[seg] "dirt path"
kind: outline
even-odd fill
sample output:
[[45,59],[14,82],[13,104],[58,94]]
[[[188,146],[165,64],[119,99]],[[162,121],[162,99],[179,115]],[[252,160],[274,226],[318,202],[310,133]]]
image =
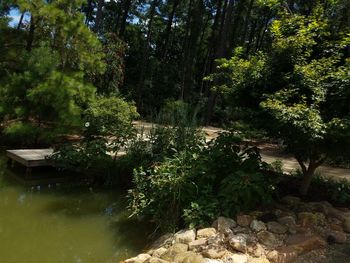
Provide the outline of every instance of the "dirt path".
[[[282,161],[283,165],[283,170],[286,172],[291,172],[296,170],[300,168],[298,162],[291,156],[281,152],[278,148],[278,146],[273,144],[267,144],[263,144],[257,145],[260,151],[263,161],[270,163],[274,162],[276,160]],[[345,179],[350,181],[350,169],[338,168],[324,165],[318,168],[317,172],[324,176],[328,176],[337,179]],[[212,139],[217,137],[219,133],[224,130],[219,128],[207,126],[202,128],[205,133],[207,139]],[[134,122],[135,127],[139,130],[143,129],[146,135],[155,124],[141,121],[136,121],[138,122]]]

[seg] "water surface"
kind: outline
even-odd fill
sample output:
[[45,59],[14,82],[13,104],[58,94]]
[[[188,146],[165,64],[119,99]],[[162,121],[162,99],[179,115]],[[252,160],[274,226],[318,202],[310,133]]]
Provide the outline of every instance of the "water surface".
[[[91,263],[116,262],[139,253],[147,242],[150,227],[135,221],[130,220],[126,211],[124,193],[108,190],[100,191],[86,187],[69,186],[58,184],[24,186],[12,180],[10,174],[14,172],[5,169],[2,160],[0,167],[0,262],[9,263]],[[23,177],[20,173],[25,170],[18,169],[16,174]]]

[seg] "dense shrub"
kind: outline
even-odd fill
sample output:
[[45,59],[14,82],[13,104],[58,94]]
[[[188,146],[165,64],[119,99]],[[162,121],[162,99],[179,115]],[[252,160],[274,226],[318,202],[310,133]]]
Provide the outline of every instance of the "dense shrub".
[[59,166],[66,169],[82,172],[94,173],[94,171],[99,174],[110,173],[111,166],[113,166],[115,161],[117,152],[121,150],[127,143],[130,140],[136,136],[136,131],[132,124],[132,120],[138,116],[135,106],[117,97],[98,97],[95,101],[91,102],[84,114],[85,125],[83,129],[83,139],[77,143],[70,143],[60,146],[52,157],[53,161]]
[[239,212],[255,208],[259,206],[269,204],[273,201],[274,187],[273,181],[268,178],[260,171],[264,165],[256,148],[241,148],[240,139],[230,132],[220,134],[217,139],[205,144],[192,147],[177,152],[171,157],[166,159],[162,162],[147,168],[142,167],[134,171],[134,188],[129,191],[130,207],[134,215],[146,215],[156,221],[160,226],[175,229],[178,225],[203,226],[210,222],[218,215],[232,216]]

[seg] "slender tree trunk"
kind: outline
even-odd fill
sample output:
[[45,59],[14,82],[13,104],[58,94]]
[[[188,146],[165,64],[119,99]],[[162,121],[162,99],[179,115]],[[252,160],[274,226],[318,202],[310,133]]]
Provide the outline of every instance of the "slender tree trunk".
[[250,20],[252,8],[253,8],[254,0],[250,0],[246,16],[245,18],[243,32],[241,38],[241,45],[243,46],[245,45],[245,41],[248,30],[248,28]]
[[105,3],[104,4],[104,0],[98,0],[97,9],[96,15],[95,22],[93,29],[93,30],[95,33],[99,31],[100,30],[100,26],[103,15],[103,7]]
[[193,74],[195,62],[195,57],[198,47],[199,43],[198,43],[200,35],[203,22],[203,17],[205,6],[203,0],[197,0],[197,3],[193,7],[189,6],[189,20],[188,18],[189,26],[189,35],[186,49],[185,49],[183,61],[184,61],[183,66],[184,71],[183,72],[183,77],[180,96],[180,100],[184,100],[187,95],[189,88],[191,88],[193,83]]
[[19,20],[17,27],[17,31],[18,30],[21,28],[24,16],[25,12],[26,11],[22,12],[22,13]]
[[254,20],[252,27],[250,30],[249,38],[248,42],[246,46],[246,55],[249,55],[251,47],[253,46],[253,41],[255,33],[256,26],[258,21]]
[[125,0],[124,4],[122,20],[121,23],[119,33],[120,38],[123,38],[125,33],[126,25],[129,12],[131,5],[131,0]]
[[26,49],[29,53],[31,51],[34,39],[35,23],[35,19],[33,15],[31,15],[30,26],[28,35],[27,40]]
[[152,39],[152,27],[156,9],[159,0],[154,0],[151,4],[148,17],[149,18],[145,44],[143,50],[142,60],[140,64],[141,68],[138,85],[137,86],[137,97],[136,102],[139,110],[142,111],[143,107],[142,98],[143,87],[145,79],[145,75],[148,67],[149,53],[149,47],[151,43]]
[[176,10],[180,2],[180,0],[174,0],[171,13],[170,14],[168,18],[168,20],[164,36],[164,42],[163,47],[161,53],[161,58],[163,61],[165,60],[168,46],[171,33],[172,25]]
[[86,13],[85,24],[88,25],[90,21],[93,8],[92,7],[92,0],[88,0],[87,5],[87,9]]
[[258,37],[257,39],[256,46],[255,50],[257,51],[261,49],[262,45],[263,45],[264,37],[268,28],[269,22],[271,18],[272,14],[272,13],[271,9],[267,17],[266,18],[265,22],[263,26],[262,31],[261,33],[258,33]]

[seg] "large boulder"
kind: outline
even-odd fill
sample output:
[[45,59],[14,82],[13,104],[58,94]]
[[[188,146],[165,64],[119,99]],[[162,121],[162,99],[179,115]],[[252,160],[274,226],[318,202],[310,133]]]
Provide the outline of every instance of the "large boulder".
[[323,248],[326,244],[325,240],[324,240],[320,237],[316,235],[296,234],[290,236],[286,238],[285,243],[289,246],[293,246],[293,248],[297,250],[299,254],[313,250],[319,248]]
[[257,233],[257,237],[259,241],[259,242],[268,247],[273,248],[279,245],[279,241],[274,234],[268,231],[259,231],[261,232]]
[[187,244],[177,243],[175,244],[169,248],[166,252],[161,255],[161,259],[173,262],[175,257],[179,254],[183,254],[183,253],[188,251],[188,246]]
[[328,233],[327,237],[327,241],[330,243],[345,243],[347,241],[347,237],[343,232],[337,231],[332,231]]
[[143,263],[145,262],[150,258],[152,257],[148,254],[139,254],[139,255],[133,258],[128,259],[123,262],[126,263]]
[[218,259],[223,257],[227,252],[227,250],[225,248],[221,247],[210,247],[208,248],[202,252],[202,255],[207,258],[212,259]]
[[146,263],[170,263],[170,262],[159,258],[153,257],[149,258],[149,259],[144,262]]
[[224,217],[220,217],[215,221],[214,222],[212,226],[217,229],[218,232],[223,233],[227,233],[231,231],[231,229],[237,226],[237,224],[233,219]]
[[277,222],[271,221],[273,222],[268,222],[267,225],[267,229],[271,232],[277,234],[283,234],[287,232],[288,228],[285,226]]
[[252,220],[251,225],[250,223],[250,228],[255,232],[259,232],[267,229],[265,223],[261,221],[256,220]]
[[242,227],[248,227],[251,223],[253,219],[250,215],[237,215],[237,216],[236,220],[238,225]]
[[241,252],[246,253],[247,251],[248,236],[245,234],[236,234],[238,235],[231,236],[228,241],[231,247],[236,250]]
[[188,229],[190,230],[182,230],[178,232],[174,235],[175,241],[177,243],[181,243],[188,244],[195,240],[196,238],[196,230],[192,229]]
[[350,218],[345,218],[343,224],[343,228],[345,232],[350,233]]
[[211,227],[212,228],[206,228],[197,230],[197,237],[198,239],[203,238],[208,238],[215,235],[217,232],[215,228]]
[[201,238],[196,240],[195,240],[189,243],[189,250],[197,250],[206,245],[207,245],[208,242],[206,238]]
[[281,224],[285,226],[289,227],[293,226],[292,227],[296,225],[296,221],[294,217],[289,215],[281,217],[276,220]]

